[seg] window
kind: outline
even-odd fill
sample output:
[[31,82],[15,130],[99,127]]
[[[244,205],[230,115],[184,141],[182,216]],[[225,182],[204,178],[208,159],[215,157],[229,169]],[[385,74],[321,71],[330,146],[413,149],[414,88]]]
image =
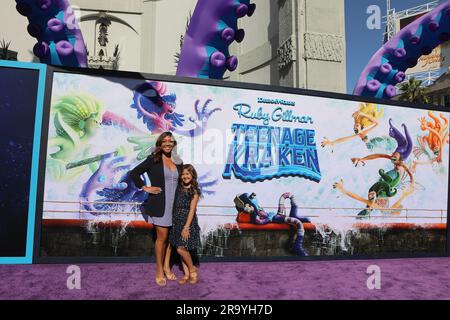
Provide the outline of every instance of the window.
[[447,107],[450,107],[450,95],[446,94],[448,95],[444,95],[443,100],[443,105]]

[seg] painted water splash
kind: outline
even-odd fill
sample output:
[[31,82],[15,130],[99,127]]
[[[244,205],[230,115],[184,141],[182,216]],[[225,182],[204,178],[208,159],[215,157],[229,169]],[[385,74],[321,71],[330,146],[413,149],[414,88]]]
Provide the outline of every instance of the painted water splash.
[[313,237],[313,246],[315,250],[315,255],[323,255],[346,254],[352,254],[352,249],[351,238],[354,233],[358,233],[359,231],[347,224],[345,225],[336,225],[330,226],[329,224],[315,223],[315,234]]
[[231,216],[224,216],[219,219],[215,216],[214,222],[208,220],[208,216],[199,216],[199,223],[201,230],[201,248],[199,251],[200,255],[208,256],[223,257],[224,255],[224,250],[228,249],[229,239],[231,230],[225,226],[228,224],[232,224],[236,223],[236,219],[235,215]]
[[[95,245],[99,245],[109,243],[113,250],[115,256],[118,255],[118,251],[121,246],[127,235],[127,227],[131,221],[115,220],[103,218],[98,218],[94,220],[88,220],[86,227],[86,232],[89,236],[88,243]],[[114,227],[104,227],[111,223],[115,223]],[[107,238],[110,236],[110,239]]]

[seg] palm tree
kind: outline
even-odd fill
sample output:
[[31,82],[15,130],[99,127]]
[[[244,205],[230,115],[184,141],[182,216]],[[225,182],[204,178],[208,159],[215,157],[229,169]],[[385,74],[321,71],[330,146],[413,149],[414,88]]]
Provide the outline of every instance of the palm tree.
[[0,43],[0,59],[4,59],[4,60],[8,59],[8,50],[11,43],[11,41],[7,42],[3,39],[2,39]]
[[422,87],[423,81],[417,79],[412,76],[408,81],[401,84],[400,87],[401,92],[399,99],[401,101],[405,101],[421,103],[430,103],[430,98],[425,94],[426,89],[423,85]]
[[[185,29],[185,33],[186,33],[189,27],[190,23],[192,19],[192,13],[190,10],[187,20]],[[178,66],[180,56],[180,52],[174,53],[174,59],[176,69]],[[184,41],[184,35],[181,35],[180,38],[180,51]]]

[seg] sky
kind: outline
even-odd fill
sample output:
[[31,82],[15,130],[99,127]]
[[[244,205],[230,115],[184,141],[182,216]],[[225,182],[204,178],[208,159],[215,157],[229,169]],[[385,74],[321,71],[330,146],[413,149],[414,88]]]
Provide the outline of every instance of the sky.
[[[386,15],[386,0],[345,0],[346,22],[346,39],[347,61],[347,93],[352,93],[360,74],[370,59],[382,45],[384,27],[383,23],[381,29],[370,30],[367,26],[367,21],[370,15],[366,13],[369,6],[376,5],[380,7],[382,17]],[[403,10],[431,2],[431,0],[391,0],[391,6],[398,11]],[[445,0],[440,0],[441,4]]]

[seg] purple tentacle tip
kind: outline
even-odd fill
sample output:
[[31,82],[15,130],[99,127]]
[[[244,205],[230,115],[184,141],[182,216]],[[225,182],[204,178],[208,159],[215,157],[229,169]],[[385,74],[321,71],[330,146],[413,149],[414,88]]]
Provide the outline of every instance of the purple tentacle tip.
[[59,32],[63,30],[64,28],[64,23],[58,19],[57,18],[53,18],[48,21],[47,25],[50,31],[51,30],[53,32]]
[[236,9],[236,16],[239,18],[241,18],[247,15],[249,7],[245,4],[240,4]]
[[33,48],[33,52],[36,56],[41,58],[47,56],[49,52],[49,47],[47,43],[45,42],[37,42]]
[[233,41],[235,36],[235,32],[232,28],[228,27],[224,29],[221,34],[222,39],[227,42],[231,42]]
[[238,43],[242,42],[245,36],[245,32],[244,29],[240,29],[236,31],[235,35],[235,39]]
[[37,4],[42,10],[46,10],[49,9],[52,3],[52,0],[37,0]]
[[29,16],[32,12],[32,8],[29,4],[21,2],[20,2],[16,4],[16,9],[21,15],[25,16]]
[[227,60],[226,64],[229,71],[235,71],[238,65],[238,58],[235,56],[230,56]]
[[397,89],[392,85],[388,85],[385,90],[384,92],[388,98],[393,98],[397,93]]
[[61,40],[63,41],[59,41],[56,45],[56,50],[60,56],[67,56],[73,53],[74,49],[74,48],[71,43],[65,40]]
[[394,78],[397,83],[400,83],[404,81],[406,77],[406,76],[405,72],[401,71],[399,71],[394,77]]
[[432,53],[434,48],[441,44],[450,40],[450,31],[447,30],[450,17],[450,0],[444,1],[431,11],[426,13],[404,28],[400,31],[379,50],[374,54],[362,72],[353,92],[358,95],[379,97],[383,90],[383,97],[392,98],[396,93],[397,88],[394,87],[396,83],[402,83],[405,79],[405,73],[408,68],[412,68],[416,66],[420,57]]
[[421,39],[421,38],[415,35],[413,35],[410,39],[410,43],[414,45],[416,45],[420,43]]
[[439,23],[436,21],[431,21],[428,26],[429,26],[430,31],[434,32],[438,30],[439,28]]
[[27,26],[27,30],[29,34],[33,37],[37,38],[42,35],[42,28],[37,24],[31,23]]
[[394,56],[397,58],[401,58],[405,57],[407,53],[405,49],[403,48],[399,48],[394,51]]
[[252,3],[253,4],[249,4],[248,9],[247,16],[251,17],[254,13],[256,9],[256,4]]
[[367,88],[368,90],[373,92],[378,91],[381,86],[381,83],[377,80],[373,80],[375,79],[371,80],[367,83]]
[[392,65],[388,63],[384,63],[380,68],[380,71],[385,74],[389,74],[392,70]]
[[226,59],[225,55],[221,52],[219,51],[217,51],[213,53],[210,58],[210,63],[215,67],[223,67],[226,63]]

